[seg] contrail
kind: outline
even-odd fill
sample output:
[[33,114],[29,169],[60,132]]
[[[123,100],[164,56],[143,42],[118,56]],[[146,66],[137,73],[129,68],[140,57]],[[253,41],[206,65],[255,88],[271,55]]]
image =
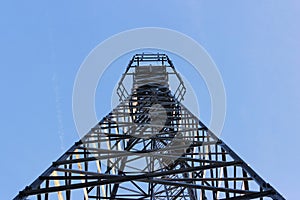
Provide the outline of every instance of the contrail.
[[59,92],[59,84],[57,79],[57,75],[55,73],[52,78],[53,83],[53,87],[55,95],[56,111],[56,115],[58,123],[58,131],[60,142],[60,146],[63,151],[65,149],[64,144],[64,133],[63,118],[61,106],[61,98]]

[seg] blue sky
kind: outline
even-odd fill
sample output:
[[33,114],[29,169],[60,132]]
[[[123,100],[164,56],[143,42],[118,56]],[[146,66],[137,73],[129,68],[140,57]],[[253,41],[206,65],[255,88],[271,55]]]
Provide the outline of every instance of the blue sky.
[[[295,0],[278,1],[280,0],[208,1],[193,0],[185,1],[173,0],[155,1],[120,0],[118,1],[2,1],[0,5],[0,52],[1,60],[0,89],[1,93],[0,110],[2,149],[0,199],[11,199],[22,189],[36,178],[71,145],[79,139],[75,129],[72,114],[72,93],[74,80],[80,65],[91,50],[102,41],[112,35],[128,29],[149,26],[169,28],[179,31],[193,38],[207,50],[217,65],[223,78],[227,95],[227,114],[224,129],[221,138],[259,173],[265,180],[269,182],[288,199],[298,198],[296,187],[299,183],[300,173],[296,168],[300,163],[298,144],[300,137],[298,126],[300,119],[300,95],[299,91],[300,79],[300,39],[300,3]],[[110,109],[109,105],[101,108],[105,111]],[[203,115],[202,119],[209,119]]]

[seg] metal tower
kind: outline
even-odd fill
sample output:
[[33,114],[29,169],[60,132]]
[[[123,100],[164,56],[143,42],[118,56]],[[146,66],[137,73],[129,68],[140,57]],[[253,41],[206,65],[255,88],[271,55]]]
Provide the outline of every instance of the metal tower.
[[[71,147],[29,186],[28,186],[13,199],[17,200],[32,199],[57,199],[61,200],[80,199],[160,199],[164,200],[179,199],[201,200],[212,199],[284,199],[271,185],[266,182],[254,171],[234,152],[221,140],[217,137],[195,116],[181,103],[186,90],[182,80],[167,55],[163,54],[136,54],[129,63],[127,68],[119,83],[117,91],[120,101],[119,105],[115,108],[94,127],[80,140]],[[178,86],[174,92],[170,90],[169,81],[171,76],[177,77]],[[126,79],[130,80],[131,89],[126,88]]]

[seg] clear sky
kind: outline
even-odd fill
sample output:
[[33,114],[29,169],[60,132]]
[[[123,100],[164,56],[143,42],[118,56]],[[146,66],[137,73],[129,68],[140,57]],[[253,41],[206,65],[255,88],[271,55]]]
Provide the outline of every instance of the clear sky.
[[[300,3],[296,0],[260,0],[212,1],[189,0],[139,1],[135,0],[103,1],[96,0],[90,1],[11,1],[0,1],[0,56],[1,60],[0,83],[1,97],[0,101],[1,163],[0,199],[10,199],[36,178],[71,145],[79,139],[72,117],[72,93],[74,80],[80,65],[91,50],[102,41],[112,35],[128,29],[149,26],[169,28],[179,31],[193,38],[207,50],[217,65],[223,78],[227,95],[227,114],[224,128],[221,138],[261,175],[265,180],[269,182],[288,199],[297,199],[300,174],[298,167],[300,163],[299,149],[300,95],[299,89],[300,81]],[[110,110],[110,105],[97,105],[97,109],[102,109],[99,115]],[[200,119],[209,119],[204,112]]]

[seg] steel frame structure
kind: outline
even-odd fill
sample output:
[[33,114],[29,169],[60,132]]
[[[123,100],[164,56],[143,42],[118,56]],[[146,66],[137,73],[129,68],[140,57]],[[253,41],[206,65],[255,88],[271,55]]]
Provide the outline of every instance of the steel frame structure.
[[[115,108],[84,136],[69,149],[29,186],[19,193],[13,200],[23,200],[30,197],[40,200],[57,199],[64,199],[69,200],[74,198],[93,199],[189,199],[193,200],[200,199],[276,199],[280,200],[284,199],[271,185],[266,182],[252,169],[232,150],[206,127],[203,123],[186,108],[180,101],[184,98],[185,88],[183,82],[167,55],[163,54],[135,54],[122,77],[117,90],[121,103]],[[178,86],[174,94],[169,90],[168,79],[172,74],[178,78]],[[124,82],[125,77],[132,77],[133,86],[131,90],[126,89]],[[155,120],[151,111],[154,105],[162,105],[155,107],[154,113],[158,114],[158,120]]]

